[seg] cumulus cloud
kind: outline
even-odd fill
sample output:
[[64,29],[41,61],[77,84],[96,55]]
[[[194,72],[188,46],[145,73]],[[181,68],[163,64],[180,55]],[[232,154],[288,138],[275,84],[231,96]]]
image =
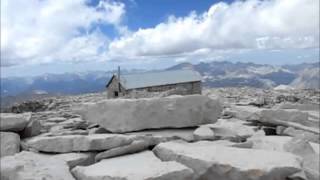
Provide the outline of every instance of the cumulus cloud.
[[133,58],[144,58],[170,56],[178,57],[178,60],[193,57],[197,54],[212,56],[215,52],[226,51],[240,51],[244,49],[270,49],[303,48],[310,48],[319,47],[319,0],[267,0],[263,1],[257,0],[248,0],[246,1],[237,1],[231,4],[221,2],[211,6],[208,11],[201,14],[193,12],[189,15],[185,17],[176,17],[172,16],[165,22],[158,25],[153,28],[141,29],[129,36],[123,37],[110,43],[109,48],[109,56],[124,56]]
[[4,66],[27,63],[41,63],[57,61],[74,61],[93,60],[102,55],[102,48],[106,52],[108,40],[107,36],[99,31],[99,25],[109,25],[115,27],[121,33],[127,29],[120,23],[125,13],[125,4],[108,0],[102,0],[95,6],[89,5],[89,0],[27,0],[5,0],[1,2],[1,65]]
[[[319,48],[319,0],[256,0],[236,1],[230,4],[221,2],[212,5],[206,12],[200,13],[192,12],[186,17],[169,16],[168,20],[153,27],[130,32],[128,28],[122,23],[126,12],[124,4],[118,1],[110,0],[100,0],[97,5],[90,5],[90,0],[2,0],[1,5],[1,66],[7,66],[26,63],[46,63],[59,61],[68,62],[96,61],[107,60],[115,61],[119,60],[139,62],[171,59],[177,62],[188,61],[193,59],[214,60],[220,60],[229,55],[250,50],[268,50],[314,48]],[[114,39],[103,32],[105,26],[111,26],[118,32],[118,36]]]

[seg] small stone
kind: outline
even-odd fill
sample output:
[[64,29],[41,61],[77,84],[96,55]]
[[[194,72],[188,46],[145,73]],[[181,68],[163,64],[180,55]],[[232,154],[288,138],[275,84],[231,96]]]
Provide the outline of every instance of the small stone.
[[205,140],[214,140],[215,138],[215,136],[213,130],[212,130],[208,127],[204,126],[200,126],[200,127],[196,129],[193,133],[194,138],[196,141]]

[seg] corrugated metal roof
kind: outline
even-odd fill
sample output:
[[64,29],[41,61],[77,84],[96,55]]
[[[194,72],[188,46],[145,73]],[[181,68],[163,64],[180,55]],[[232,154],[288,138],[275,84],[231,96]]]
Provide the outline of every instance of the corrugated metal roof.
[[127,89],[131,89],[142,88],[146,87],[164,85],[173,84],[187,82],[201,81],[202,79],[201,75],[197,72],[192,70],[176,70],[174,71],[166,71],[147,73],[133,74],[121,75],[120,78],[121,84]]

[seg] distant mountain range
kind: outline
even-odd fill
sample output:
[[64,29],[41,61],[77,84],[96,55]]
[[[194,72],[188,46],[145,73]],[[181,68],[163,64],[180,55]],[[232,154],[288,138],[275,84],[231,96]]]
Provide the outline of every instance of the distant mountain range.
[[[199,72],[203,77],[204,86],[209,87],[232,87],[247,86],[263,88],[271,88],[280,85],[289,85],[298,88],[319,88],[319,63],[306,63],[294,65],[275,66],[250,63],[235,63],[223,61],[215,61],[211,62],[201,63],[197,64],[181,63],[165,70],[192,69]],[[67,95],[97,92],[105,90],[105,85],[114,72],[112,71],[105,72],[101,71],[91,71],[93,72],[79,73],[50,74],[34,77],[17,77],[1,78],[1,95],[2,105],[10,98],[10,102],[14,99],[24,99],[28,97],[48,96],[57,95]],[[131,71],[122,70],[122,74],[143,72],[143,70],[129,70]]]
[[246,86],[262,88],[271,88],[280,85],[290,85],[296,88],[319,88],[319,63],[306,63],[293,65],[275,66],[262,64],[246,63],[237,62],[237,63],[223,61],[221,62],[212,62],[195,64],[195,65],[188,63],[182,63],[167,69],[169,70],[188,69],[192,69],[199,72],[203,77],[204,85],[208,87],[235,87]]
[[[1,78],[1,96],[15,96],[21,94],[44,94],[67,95],[78,94],[96,92],[103,91],[107,82],[110,78],[116,71],[89,71],[91,72],[75,73],[53,74],[45,74],[40,76],[32,77],[15,77]],[[143,71],[134,69],[129,71],[125,70],[121,72],[125,74],[130,73],[137,73]]]

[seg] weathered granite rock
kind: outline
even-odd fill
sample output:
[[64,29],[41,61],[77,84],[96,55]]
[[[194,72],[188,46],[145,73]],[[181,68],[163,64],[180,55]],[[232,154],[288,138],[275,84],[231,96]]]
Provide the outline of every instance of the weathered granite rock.
[[[196,144],[200,146],[211,146],[215,145],[216,146],[223,146],[232,147],[236,144],[238,144],[233,142],[232,142],[228,140],[221,140],[209,141],[203,140],[205,141],[198,141],[193,143]],[[188,142],[180,141],[173,141],[176,142],[180,143],[184,143],[188,144]]]
[[284,152],[289,152],[294,154],[303,158],[303,168],[309,180],[310,179],[316,180],[320,178],[319,169],[319,148],[319,144],[308,142],[305,140],[297,138],[294,138],[286,136],[262,136],[260,137],[255,137],[248,140],[250,142],[252,142],[252,148],[257,149],[271,150],[275,151]]
[[320,144],[319,143],[315,143],[309,142],[315,153],[320,154]]
[[281,135],[285,135],[293,137],[297,137],[298,138],[303,139],[317,143],[320,143],[320,134],[316,134],[316,133],[309,132],[302,130],[297,129],[290,127],[286,128],[285,128],[281,134]]
[[244,120],[255,120],[259,119],[259,114],[263,109],[253,106],[236,106],[234,105],[230,107],[228,111],[229,116],[239,119]]
[[104,128],[100,127],[99,127],[95,127],[97,128],[93,128],[89,129],[89,134],[98,134],[111,133]]
[[7,108],[6,107],[5,112],[19,113],[28,112],[36,112],[48,110],[48,102],[44,102],[47,100],[30,100],[32,101],[27,101],[20,103],[14,105],[9,108]]
[[180,180],[191,180],[192,176],[192,170],[176,162],[163,162],[159,159],[150,151],[146,151],[138,153],[104,160],[87,167],[76,166],[72,171],[77,180],[121,180],[173,180],[171,179]]
[[222,111],[222,106],[218,100],[214,100],[208,97],[200,95],[190,95],[188,96],[173,96],[162,98],[125,99],[106,100],[95,103],[88,103],[74,110],[81,114],[84,119],[90,122],[99,124],[99,125],[112,132],[127,132],[148,129],[173,128],[190,127],[208,123],[214,123],[220,115]]
[[71,169],[77,166],[86,166],[90,165],[94,163],[94,158],[96,154],[97,153],[65,153],[61,154],[57,154],[55,155],[49,154],[40,154],[47,157],[56,159],[60,159],[66,162],[70,169]]
[[215,139],[215,135],[213,131],[209,127],[205,126],[200,126],[200,127],[196,129],[193,133],[194,138],[196,141],[205,140],[213,140]]
[[261,96],[256,98],[255,98],[251,100],[252,101],[248,103],[248,105],[257,106],[255,107],[260,107],[267,106],[269,104],[266,98]]
[[51,131],[51,127],[53,130],[53,131],[59,129],[57,128],[61,129],[64,127],[62,126],[57,127],[59,128],[55,127],[59,125],[57,123],[49,122],[41,122],[42,128],[43,128],[42,132],[47,132]]
[[319,111],[320,107],[320,105],[319,104],[311,103],[300,104],[298,103],[282,103],[276,106],[275,107],[275,108],[280,109],[295,109],[303,111]]
[[67,119],[63,117],[52,117],[47,119],[46,118],[46,122],[58,123],[66,121]]
[[269,124],[278,125],[289,127],[297,128],[302,130],[319,134],[320,133],[319,129],[319,125],[317,122],[308,120],[308,113],[299,111],[297,110],[277,110],[271,109],[269,110],[262,110],[260,113],[260,117],[259,121],[263,123]]
[[69,167],[67,165],[63,160],[50,158],[31,152],[24,151],[12,156],[8,156],[1,158],[0,163],[1,161],[1,180],[45,180],[75,180],[69,171]]
[[303,168],[305,172],[305,173],[309,180],[318,180],[320,179],[320,175],[319,168],[320,168],[319,159],[320,159],[319,154],[316,154],[313,153],[309,154],[305,154],[303,157]]
[[61,130],[52,131],[48,133],[45,134],[48,136],[60,136],[75,135],[88,135],[89,133],[89,131],[88,130],[76,129],[59,129]]
[[30,120],[31,116],[31,113],[16,114],[10,113],[1,113],[0,116],[0,131],[11,131],[18,132],[23,130],[26,126]]
[[70,119],[69,119],[59,123],[59,125],[63,126],[65,128],[82,129],[86,129],[88,126],[88,125],[87,121],[84,120],[80,118],[72,118]]
[[298,172],[292,175],[287,178],[289,180],[308,180],[308,179],[304,171],[299,171],[301,172]]
[[58,136],[46,137],[42,136],[38,136],[24,140],[24,144],[28,147],[37,150],[41,152],[51,152],[62,153],[82,151],[86,151],[105,150],[125,145],[132,143],[132,137],[124,135],[116,134],[93,134],[91,135],[74,135]]
[[279,135],[283,135],[284,130],[288,127],[281,126],[277,126],[276,129],[276,134]]
[[[287,152],[285,149],[285,145],[294,139],[294,138],[287,136],[255,136],[248,139],[247,138],[247,142],[252,142],[252,148],[257,149],[271,150],[276,151],[280,151]],[[314,152],[318,152],[317,146],[319,146],[319,144],[311,142],[308,142],[311,147],[313,148]]]
[[204,125],[212,129],[216,137],[218,137],[222,139],[230,139],[238,142],[239,141],[243,141],[247,138],[250,137],[255,134],[258,129],[254,126],[250,126],[246,125],[246,122],[244,121],[232,118],[230,119],[218,119],[217,123],[206,125]]
[[153,151],[161,160],[168,161],[176,161],[181,163],[194,170],[195,174],[195,179],[208,179],[231,180],[242,180],[246,179],[255,180],[281,180],[297,172],[301,171],[301,159],[298,157],[290,153],[277,152],[261,150],[247,149],[220,146],[215,144],[211,145],[208,143],[202,145],[198,143],[189,143],[168,142],[162,143],[156,146]]
[[161,142],[163,142],[173,140],[181,139],[189,142],[190,141],[194,141],[193,133],[195,128],[183,128],[179,129],[162,129],[146,130],[135,132],[130,132],[125,134],[136,136],[135,140],[149,140],[150,144],[151,145],[155,145]]
[[20,137],[18,134],[11,132],[0,132],[0,157],[13,155],[19,152],[20,150]]
[[31,119],[26,126],[22,132],[20,133],[21,137],[22,138],[26,138],[36,136],[40,134],[41,132],[41,123],[37,120],[33,120]]
[[275,110],[272,109],[268,110],[262,110],[261,113],[261,119],[264,123],[265,122],[271,121],[269,122],[271,123],[273,119],[285,121],[290,122],[302,123],[306,123],[307,125],[308,118],[308,114],[300,111],[294,110]]
[[101,160],[104,159],[105,159],[118,156],[129,154],[140,152],[145,150],[148,149],[149,146],[149,142],[148,141],[138,140],[137,141],[133,141],[131,144],[114,148],[100,153],[95,156],[95,160],[96,162]]
[[320,111],[319,113],[320,109],[316,110],[318,111],[302,111],[308,113],[309,115],[309,119],[310,121],[314,121],[318,123],[319,123],[320,119]]
[[54,125],[51,127],[50,126],[49,132],[54,132],[55,133],[56,132],[65,130],[65,128],[61,125],[56,124]]

